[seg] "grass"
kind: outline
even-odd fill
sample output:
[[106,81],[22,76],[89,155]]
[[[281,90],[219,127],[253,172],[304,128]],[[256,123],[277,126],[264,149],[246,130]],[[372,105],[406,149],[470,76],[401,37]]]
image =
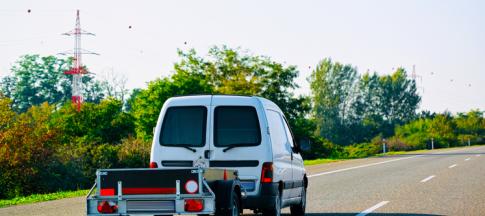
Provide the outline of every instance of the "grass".
[[[377,157],[394,155],[398,155],[413,154],[427,152],[432,150],[426,149],[422,150],[406,151],[394,151],[388,152],[384,154],[382,153],[370,156],[368,157]],[[335,159],[321,158],[323,159],[304,160],[304,165],[306,166],[322,164],[335,162],[345,160],[349,160],[347,159]],[[444,150],[460,148],[465,147],[467,146],[456,146],[458,147],[445,148],[441,148],[440,150]],[[478,145],[485,145],[485,144],[475,144]],[[438,150],[439,149],[436,149],[434,150]]]
[[12,199],[0,200],[0,208],[15,205],[33,203],[45,201],[54,200],[65,198],[75,197],[82,196],[86,195],[89,191],[90,190],[79,190],[77,191],[66,191],[53,193],[45,194],[35,194],[27,196],[21,197],[16,197]]
[[340,161],[345,159],[332,159],[322,158],[322,159],[306,160],[304,160],[304,164],[305,166],[312,165],[322,164],[335,162]]

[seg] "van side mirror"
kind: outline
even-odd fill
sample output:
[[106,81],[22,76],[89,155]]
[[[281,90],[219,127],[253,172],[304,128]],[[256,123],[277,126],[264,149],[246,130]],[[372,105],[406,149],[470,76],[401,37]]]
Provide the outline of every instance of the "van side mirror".
[[292,146],[292,151],[295,153],[300,153],[301,151],[300,147],[298,143],[295,143],[293,147]]
[[298,149],[300,151],[307,151],[311,149],[311,140],[307,137],[300,137],[298,141],[298,145],[297,143]]

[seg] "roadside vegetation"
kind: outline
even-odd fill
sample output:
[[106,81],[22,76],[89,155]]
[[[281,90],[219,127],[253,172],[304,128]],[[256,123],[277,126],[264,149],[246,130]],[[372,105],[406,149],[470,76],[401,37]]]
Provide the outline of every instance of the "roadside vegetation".
[[178,51],[179,58],[169,75],[149,82],[144,89],[125,89],[126,80],[115,76],[110,79],[99,80],[90,75],[83,78],[85,102],[79,112],[70,102],[71,87],[71,76],[64,75],[63,71],[71,67],[72,59],[59,59],[53,56],[24,55],[11,68],[12,74],[1,78],[0,85],[0,199],[22,200],[24,196],[88,188],[93,184],[96,168],[147,167],[152,136],[159,112],[166,99],[176,95],[199,94],[230,94],[262,96],[273,101],[282,108],[292,128],[296,141],[306,137],[311,141],[303,147],[303,154],[307,165],[346,159],[373,156],[382,153],[382,144],[386,142],[388,151],[410,151],[430,148],[432,139],[436,149],[477,144],[485,140],[485,121],[482,110],[472,110],[466,113],[434,113],[418,110],[421,99],[416,89],[416,84],[402,67],[383,75],[372,73],[359,74],[355,67],[325,58],[315,66],[309,79],[311,90],[310,96],[298,96],[291,93],[299,87],[295,81],[298,74],[298,67],[277,62],[268,57],[224,46],[215,46],[202,56],[194,50]]
[[2,207],[6,207],[14,205],[25,204],[33,203],[38,202],[54,200],[65,198],[77,197],[86,195],[87,194],[89,190],[78,190],[76,191],[68,191],[58,192],[46,194],[34,194],[23,197],[16,197],[12,199],[10,199],[0,200],[0,208]]

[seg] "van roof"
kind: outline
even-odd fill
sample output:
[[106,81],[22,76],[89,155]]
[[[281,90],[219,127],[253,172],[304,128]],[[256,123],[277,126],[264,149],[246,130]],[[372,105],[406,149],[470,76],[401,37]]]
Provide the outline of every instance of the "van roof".
[[245,100],[252,99],[256,100],[262,104],[264,108],[267,108],[277,110],[281,112],[281,109],[273,102],[265,98],[257,96],[240,95],[232,94],[193,94],[189,95],[178,95],[173,97],[168,100],[173,101],[178,101],[191,98],[192,99],[198,98],[200,99],[207,98],[215,96],[216,97],[225,97],[236,98],[240,98]]

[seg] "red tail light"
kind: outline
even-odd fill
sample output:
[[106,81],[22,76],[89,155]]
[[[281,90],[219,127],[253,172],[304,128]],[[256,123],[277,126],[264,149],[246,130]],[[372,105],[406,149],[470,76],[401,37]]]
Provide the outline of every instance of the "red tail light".
[[117,212],[118,208],[115,202],[103,201],[99,202],[97,208],[98,212],[104,214],[108,214]]
[[156,162],[152,162],[149,164],[149,168],[158,168],[158,166]]
[[204,204],[202,199],[186,199],[185,202],[184,208],[186,212],[199,212],[203,210],[204,208]]
[[273,179],[273,163],[271,162],[265,162],[262,167],[261,180],[262,183],[271,183]]

